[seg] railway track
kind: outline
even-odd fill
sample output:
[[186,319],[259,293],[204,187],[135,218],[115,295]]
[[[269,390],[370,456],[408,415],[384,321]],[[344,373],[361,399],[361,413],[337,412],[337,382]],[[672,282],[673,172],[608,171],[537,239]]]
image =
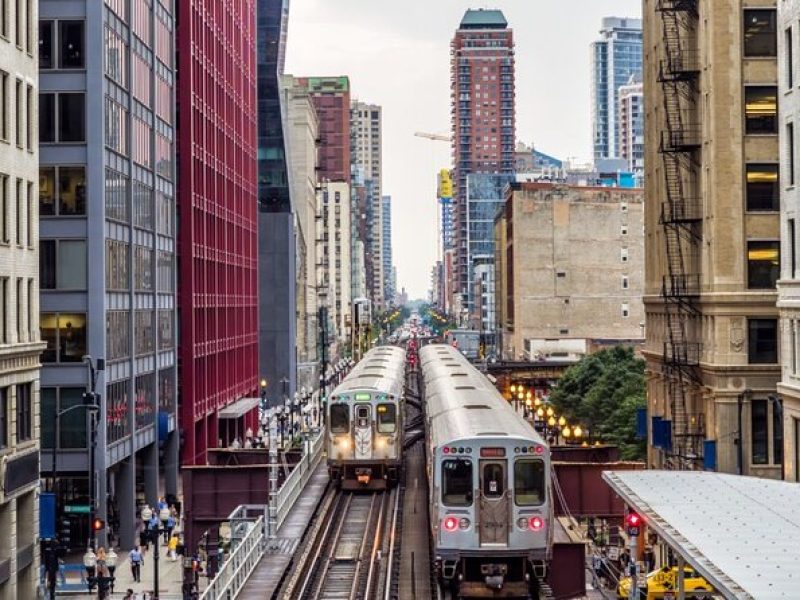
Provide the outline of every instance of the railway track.
[[285,589],[282,597],[305,600],[367,600],[383,597],[384,591],[392,588],[394,555],[397,536],[396,528],[399,506],[397,490],[367,494],[338,491],[331,488],[324,504],[324,513],[310,533],[310,538],[300,559],[296,573]]

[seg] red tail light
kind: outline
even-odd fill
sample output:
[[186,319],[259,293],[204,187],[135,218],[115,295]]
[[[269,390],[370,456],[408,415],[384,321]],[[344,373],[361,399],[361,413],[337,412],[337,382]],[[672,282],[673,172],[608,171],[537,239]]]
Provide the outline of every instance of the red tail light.
[[544,521],[540,517],[536,516],[529,519],[529,528],[533,531],[540,531],[544,526]]
[[444,519],[443,524],[445,531],[452,532],[458,529],[459,525],[459,520],[455,517],[449,516]]

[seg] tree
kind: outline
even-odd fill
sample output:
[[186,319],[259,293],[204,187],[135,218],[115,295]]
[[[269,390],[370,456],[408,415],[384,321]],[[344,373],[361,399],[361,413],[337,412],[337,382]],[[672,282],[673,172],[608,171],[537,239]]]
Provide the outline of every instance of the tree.
[[628,347],[615,347],[587,356],[567,370],[550,395],[551,402],[569,421],[579,423],[589,429],[592,435],[608,443],[619,447],[621,456],[624,460],[642,460],[646,453],[645,441],[636,437],[636,417],[638,409],[646,407],[645,362],[634,355],[633,349]]

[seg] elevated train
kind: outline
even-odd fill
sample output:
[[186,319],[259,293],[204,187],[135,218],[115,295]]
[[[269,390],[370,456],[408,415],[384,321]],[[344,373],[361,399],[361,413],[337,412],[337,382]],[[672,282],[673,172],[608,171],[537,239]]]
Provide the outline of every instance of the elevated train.
[[398,480],[402,462],[406,352],[402,348],[393,346],[380,346],[369,350],[331,394],[328,407],[327,460],[330,478],[344,490],[380,490],[393,486]]
[[427,345],[419,351],[426,412],[427,475],[429,486],[429,507],[432,546],[440,588],[450,597],[507,598],[538,598],[538,580],[545,576],[552,549],[553,523],[553,504],[548,492],[550,488],[550,451],[545,441],[509,404],[483,374],[473,367],[459,351],[449,345]]

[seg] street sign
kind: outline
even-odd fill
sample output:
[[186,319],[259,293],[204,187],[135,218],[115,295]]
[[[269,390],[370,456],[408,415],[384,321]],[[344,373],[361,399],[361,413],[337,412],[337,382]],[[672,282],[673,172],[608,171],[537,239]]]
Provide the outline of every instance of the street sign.
[[82,514],[90,514],[90,505],[65,505],[64,510],[65,513]]

